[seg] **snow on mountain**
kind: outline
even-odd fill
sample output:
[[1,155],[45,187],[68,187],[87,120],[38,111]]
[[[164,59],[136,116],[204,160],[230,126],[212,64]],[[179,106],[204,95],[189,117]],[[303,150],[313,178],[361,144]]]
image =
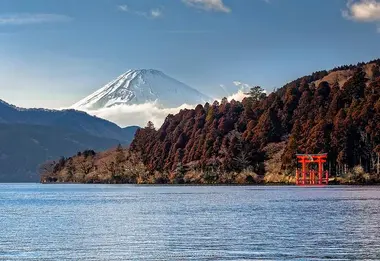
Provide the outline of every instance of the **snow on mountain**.
[[83,110],[95,110],[112,107],[116,105],[137,105],[154,102],[159,106],[166,108],[173,108],[181,106],[183,104],[203,104],[212,99],[187,85],[170,77],[158,70],[146,69],[140,70],[130,70],[120,76],[92,94],[73,105],[72,108]]

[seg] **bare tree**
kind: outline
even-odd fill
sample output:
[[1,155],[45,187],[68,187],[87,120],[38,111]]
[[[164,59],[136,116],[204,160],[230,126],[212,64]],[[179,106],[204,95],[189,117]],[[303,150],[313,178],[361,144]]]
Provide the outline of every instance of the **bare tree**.
[[239,152],[238,153],[234,158],[233,156],[233,161],[236,167],[242,170],[246,169],[250,164],[251,163],[250,158],[250,153],[245,150],[244,145],[243,138],[241,133],[237,131],[232,131],[228,134],[228,138],[231,144],[232,143],[234,139],[236,143],[236,148],[237,148]]
[[108,171],[112,176],[115,176],[116,173],[116,169],[115,164],[113,161],[108,163],[107,162],[103,162],[104,169]]
[[55,161],[48,161],[42,164],[38,167],[38,173],[40,174],[40,178],[42,182],[47,182],[47,179],[51,179],[54,174],[54,171]]
[[85,159],[79,163],[79,170],[81,175],[82,173],[82,177],[80,178],[84,179],[81,181],[83,182],[87,175],[90,173],[94,166],[94,163],[92,158],[87,158]]
[[235,164],[238,168],[243,170],[247,168],[249,166],[250,162],[249,158],[249,154],[243,150],[240,150],[239,154],[233,158]]

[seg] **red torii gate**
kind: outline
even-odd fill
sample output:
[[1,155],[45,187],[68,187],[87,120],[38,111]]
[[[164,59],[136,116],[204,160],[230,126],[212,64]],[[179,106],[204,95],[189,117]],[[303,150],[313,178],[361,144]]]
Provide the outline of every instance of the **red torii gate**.
[[[323,154],[296,154],[298,162],[302,164],[302,169],[300,172],[297,168],[296,173],[296,185],[328,185],[329,179],[329,175],[328,171],[324,171],[323,164],[327,162],[327,153]],[[318,163],[318,171],[308,169],[308,164],[312,163]],[[315,175],[318,174],[318,176]]]

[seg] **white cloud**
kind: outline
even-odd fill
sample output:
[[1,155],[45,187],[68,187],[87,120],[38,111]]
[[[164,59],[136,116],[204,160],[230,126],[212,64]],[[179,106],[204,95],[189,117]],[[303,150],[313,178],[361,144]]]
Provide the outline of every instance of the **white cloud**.
[[362,0],[356,1],[350,0],[347,4],[347,9],[342,11],[342,14],[344,18],[350,19],[361,22],[373,22],[380,21],[380,3],[376,0]]
[[146,104],[132,105],[117,105],[109,108],[105,108],[97,110],[91,110],[85,111],[89,114],[92,115],[109,120],[117,124],[122,127],[135,125],[142,126],[146,126],[148,121],[152,121],[156,127],[160,127],[164,121],[166,117],[170,114],[176,114],[182,109],[186,108],[191,109],[196,107],[196,105],[192,105],[184,104],[179,107],[175,108],[161,108],[158,104],[154,103],[144,103]]
[[162,17],[162,11],[159,9],[152,9],[150,12],[151,17],[156,18],[160,17],[161,15]]
[[377,27],[376,30],[379,34],[380,32],[380,2],[377,0],[349,0],[347,3],[347,9],[343,10],[342,11],[342,16],[347,19],[358,22],[367,22],[371,23],[372,22],[377,23]]
[[[232,84],[227,85],[221,84],[219,86],[222,91],[220,94],[220,97],[226,97],[229,101],[233,99],[236,101],[242,101],[245,97],[249,97],[248,96],[247,94],[254,85],[247,84],[240,81],[233,81]],[[271,93],[264,89],[264,93],[269,94]],[[221,98],[215,98],[215,100],[221,100]]]
[[232,99],[236,101],[241,101],[246,97],[247,97],[249,96],[244,93],[246,92],[242,90],[238,90],[238,92],[227,97],[228,101],[231,101]]
[[183,2],[192,7],[199,8],[204,10],[211,11],[223,12],[227,13],[231,12],[231,9],[224,4],[223,1],[224,0],[182,0]]
[[158,18],[163,16],[163,12],[162,9],[158,8],[155,8],[148,11],[149,12],[145,11],[134,10],[130,8],[126,5],[120,5],[117,7],[120,11],[125,12],[126,12],[147,18],[152,19]]
[[72,20],[72,18],[64,15],[54,14],[2,14],[4,15],[0,15],[0,25],[17,25],[36,24],[47,23],[62,22],[66,22]]
[[[142,126],[146,126],[147,121],[152,121],[156,127],[160,127],[163,123],[166,117],[170,114],[177,114],[180,110],[185,109],[194,109],[198,104],[189,105],[191,104],[184,104],[178,107],[174,108],[163,108],[158,103],[152,102],[153,103],[148,103],[136,105],[127,105],[123,104],[114,106],[109,108],[105,108],[97,110],[85,110],[88,114],[103,118],[113,122],[123,127],[135,125]],[[244,88],[240,88],[237,92],[227,97],[230,102],[233,98],[236,101],[242,101],[244,97],[248,97],[246,96]],[[217,98],[213,100],[221,101],[221,98]]]

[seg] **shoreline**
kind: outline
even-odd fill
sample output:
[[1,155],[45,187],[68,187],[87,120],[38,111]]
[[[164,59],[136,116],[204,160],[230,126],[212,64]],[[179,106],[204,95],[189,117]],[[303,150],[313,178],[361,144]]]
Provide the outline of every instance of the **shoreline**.
[[154,187],[158,186],[165,187],[165,186],[170,187],[265,187],[269,186],[274,187],[298,187],[313,188],[334,187],[345,186],[366,187],[380,187],[380,184],[377,183],[373,184],[346,184],[312,185],[302,185],[279,183],[252,184],[220,184],[222,183],[214,184],[148,184],[126,183],[87,183],[65,182],[41,182],[37,183],[31,182],[33,183],[2,183],[5,184],[27,184],[58,185],[126,185],[147,187],[149,186]]

